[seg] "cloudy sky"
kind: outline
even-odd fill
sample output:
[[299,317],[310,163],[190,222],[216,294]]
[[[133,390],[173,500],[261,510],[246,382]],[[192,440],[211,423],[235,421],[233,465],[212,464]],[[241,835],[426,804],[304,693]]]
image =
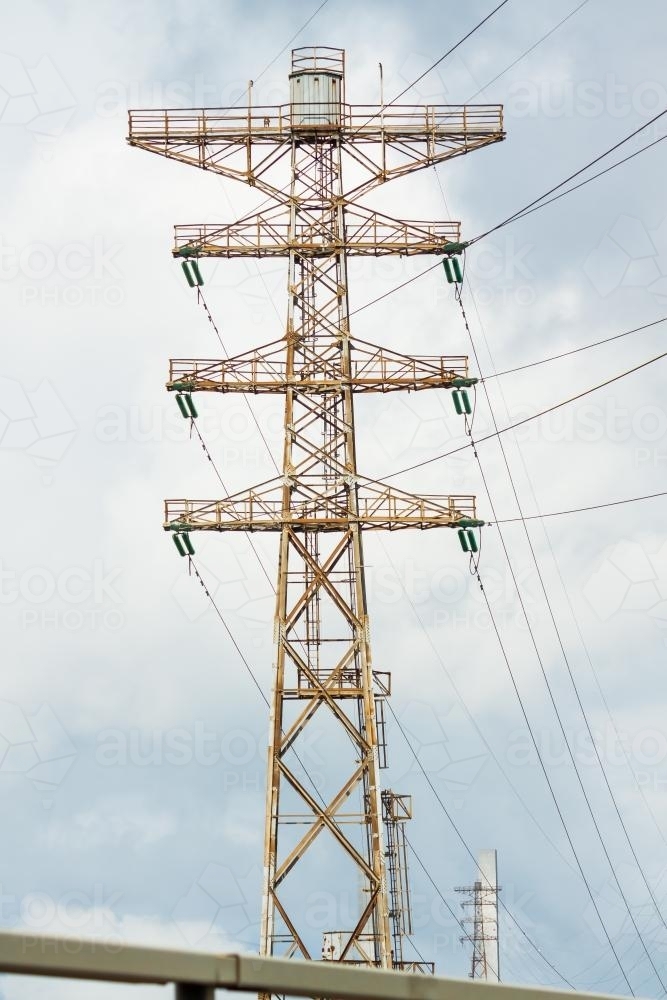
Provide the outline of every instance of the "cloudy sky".
[[[0,697],[0,778],[5,820],[0,826],[1,927],[217,949],[257,946],[267,709],[198,584],[161,529],[163,498],[219,496],[215,473],[164,389],[169,357],[219,357],[221,347],[170,253],[173,223],[233,221],[260,200],[239,186],[127,146],[127,108],[232,105],[254,78],[257,104],[286,101],[290,42],[345,47],[348,101],[371,105],[379,100],[378,62],[383,63],[386,98],[404,89],[491,10],[493,4],[329,0],[306,27],[316,2],[26,1],[3,10],[0,64],[0,287],[4,336],[0,384],[2,678]],[[487,607],[452,532],[366,538],[375,666],[394,675],[387,786],[413,795],[415,818],[410,826],[415,944],[442,974],[466,975],[470,953],[431,882],[458,913],[461,900],[453,889],[475,879],[474,863],[442,810],[446,808],[471,851],[497,848],[503,902],[557,973],[501,914],[502,978],[627,994],[539,767]],[[528,522],[529,536],[562,642],[560,647],[523,525],[504,526],[484,528],[480,571],[507,656],[572,841],[631,986],[639,996],[663,992],[619,895],[566,750],[542,673],[544,669],[615,872],[659,974],[667,978],[667,737],[664,675],[667,635],[667,521],[664,500],[657,500]],[[574,0],[512,0],[403,98],[412,103],[504,103],[507,141],[394,184],[366,202],[400,218],[461,219],[465,236],[486,231],[667,107],[664,55],[665,10],[659,0],[590,0],[545,38],[577,5]],[[484,376],[536,361],[667,316],[666,150],[661,144],[566,198],[484,239],[469,253],[464,302]],[[523,514],[551,513],[665,490],[667,416],[659,362],[504,436],[506,455]],[[467,441],[448,393],[365,397],[357,407],[360,471],[381,478]],[[549,407],[662,353],[666,326],[658,325],[593,350],[489,381],[489,398],[500,427]],[[245,537],[196,537],[200,570],[263,688],[270,690],[273,594]],[[438,269],[355,318],[354,334],[408,353],[463,354],[472,349],[451,289]],[[230,354],[281,337],[285,312],[282,264],[207,263],[206,295]],[[519,511],[497,439],[479,445],[479,466],[469,449],[391,480],[414,493],[476,492],[482,518],[515,519]],[[271,461],[243,398],[198,399],[201,429],[229,489],[239,490],[271,476]],[[356,261],[351,268],[352,308],[396,286],[432,261]],[[107,996],[114,988],[6,979],[0,985],[2,998]],[[658,910],[633,857],[591,748],[567,669],[576,682],[613,792]],[[252,404],[272,454],[279,456],[282,418],[279,401]],[[344,900],[308,898],[315,930],[338,918]],[[309,764],[327,788],[327,734],[314,732]],[[474,430],[480,437],[494,426],[480,390]],[[623,149],[629,152],[664,133],[664,118]],[[262,539],[256,547],[272,577],[276,544]]]

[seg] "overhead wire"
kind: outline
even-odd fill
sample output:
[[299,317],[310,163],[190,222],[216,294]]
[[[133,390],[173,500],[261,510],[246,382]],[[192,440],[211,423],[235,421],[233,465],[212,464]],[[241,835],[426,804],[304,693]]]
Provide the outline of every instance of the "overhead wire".
[[444,61],[506,5],[510,0],[500,0],[502,1],[477,23],[463,36],[416,78],[407,85],[389,101],[380,105],[377,111],[373,112],[365,121],[349,134],[350,139],[361,132],[366,126],[376,118],[381,116],[401,98]]
[[[617,725],[603,690],[582,631],[569,591],[565,584],[555,551],[546,527],[542,524],[544,533],[565,598],[604,708],[610,721],[630,774],[656,830],[662,841],[667,847],[667,841],[647,798],[619,733]],[[627,842],[652,903],[660,923],[667,929],[667,925],[644,870],[638,858],[614,794],[591,732],[586,714],[583,712],[590,739],[594,746],[596,755],[617,816]],[[573,513],[607,508],[665,496],[665,491],[592,505],[586,507],[526,516],[521,510],[521,518],[504,519],[501,523],[533,520]],[[625,332],[598,343],[606,342],[646,329],[664,321],[663,318]],[[518,450],[534,499],[535,492],[520,446]],[[579,693],[572,675],[571,679],[578,701]],[[468,286],[477,310],[476,304],[469,279]],[[483,330],[478,310],[478,321]],[[560,636],[554,620],[554,625],[560,640]],[[569,663],[566,657],[566,663],[569,669]],[[553,613],[549,606],[552,617]]]
[[619,500],[598,503],[583,507],[566,509],[563,510],[511,518],[502,518],[497,521],[486,521],[486,525],[492,526],[496,524],[504,524],[522,522],[566,515],[603,509],[652,499],[667,496],[667,491],[663,491]]
[[469,31],[415,79],[386,104],[382,105],[381,110],[371,117],[376,117],[389,107],[394,104],[410,90],[436,68],[478,30],[485,24],[499,11],[506,5],[509,0],[503,0]]
[[[667,356],[667,351],[655,356],[600,383],[540,411],[536,413],[481,436],[475,439],[475,445],[500,437],[504,434],[568,405],[655,363]],[[382,483],[386,480],[427,465],[465,450],[471,447],[472,443],[468,442],[454,448],[400,469],[386,474],[374,482]]]
[[238,643],[230,629],[224,617],[206,584],[194,560],[189,556],[188,561],[189,565],[213,607],[227,634],[252,681],[267,707],[269,707],[269,703],[258,680],[247,659],[244,655]]
[[623,332],[547,357],[498,372],[495,372],[485,375],[483,381],[487,382],[495,378],[534,368],[590,349],[610,343],[636,333],[645,331],[667,321],[667,315],[657,319]]
[[[593,809],[561,717],[524,604],[501,528],[498,526],[501,543],[514,583],[537,657],[540,669],[569,757],[592,822],[616,886],[647,958],[663,991],[667,990],[634,916],[610,855],[608,847]],[[601,771],[618,819],[640,874],[660,919],[667,929],[666,924],[640,862],[610,784],[593,735],[587,713],[584,707],[550,600],[528,528],[523,520],[524,530],[543,595],[572,687]],[[481,374],[480,362],[463,303],[461,287],[456,286],[456,296],[478,368]],[[502,439],[498,436],[499,445],[517,508],[523,519],[523,511]],[[489,502],[495,519],[495,508],[476,447],[473,447]],[[618,964],[629,986],[629,981],[608,933],[600,912],[596,905],[596,911]],[[498,427],[488,391],[484,385],[489,410],[495,429]],[[582,874],[592,901],[593,896],[582,868]]]
[[[200,286],[197,286],[197,300],[201,304],[221,346],[225,359],[229,359],[229,354],[223,340],[219,329],[212,315]],[[243,393],[243,398],[258,432],[276,472],[280,475],[280,471],[272,452],[270,446],[247,396]]]
[[[477,860],[432,781],[402,724],[398,718],[391,704],[387,702],[390,713],[397,727],[401,733],[417,765],[454,832],[465,850],[477,867]],[[556,967],[544,954],[540,948],[522,926],[499,895],[498,902],[522,935],[545,963],[551,968],[562,981],[572,989],[577,989]]]
[[[486,381],[527,370],[589,350],[618,340],[639,332],[643,332],[667,321],[667,315],[657,319],[614,335],[579,346],[563,352],[496,372],[485,375],[480,381]],[[399,290],[423,275],[440,267],[440,261],[427,270],[407,280],[400,285],[394,287],[383,295],[351,312],[351,316]]]
[[[667,108],[665,108],[591,160],[583,166],[530,202],[509,216],[504,220],[470,240],[470,244],[475,243],[512,222],[522,217],[535,207],[544,207],[540,203],[571,181],[614,152],[667,114]],[[626,161],[629,157],[614,164],[608,169],[612,169]],[[638,152],[643,151],[655,143],[651,143]]]
[[[637,924],[617,875],[584,785],[562,721],[527,612],[501,528],[498,526],[501,543],[544,682],[575,774],[592,822],[617,888],[636,933],[655,975],[664,991],[664,984]],[[632,993],[631,984],[593,896],[592,890],[579,859],[549,778],[523,704],[521,696],[480,576],[477,568],[477,578],[487,606],[524,719],[555,806],[595,911],[612,953],[625,982]],[[567,656],[525,521],[524,528],[543,593],[574,691],[610,795],[639,870],[654,903],[659,917],[663,919],[645,875],[634,850],[601,761]],[[482,370],[462,298],[462,285],[455,284],[455,295],[480,375]],[[496,517],[494,504],[472,433],[472,426],[466,418],[466,427],[494,518]],[[498,434],[499,444],[516,503],[522,518],[523,512],[502,440]],[[483,385],[494,428],[498,432],[498,427],[487,386]],[[464,257],[463,281],[466,280]]]
[[585,641],[579,621],[567,587],[565,585],[552,543],[546,527],[544,527],[545,535],[564,594],[580,641],[603,705],[612,725],[617,742],[620,747],[635,786],[641,797],[654,826],[665,847],[667,847],[667,839],[649,802],[642,784],[639,780],[630,757],[619,732],[618,726],[610,707],[599,678],[598,672],[595,668],[588,646]]
[[252,83],[257,83],[276,62],[314,19],[317,15],[327,4],[330,0],[323,0],[323,1],[284,46],[277,54],[264,68]]
[[[631,760],[620,734],[618,727],[601,684],[598,673],[593,663],[588,646],[584,638],[578,618],[569,593],[564,581],[549,534],[544,526],[543,526],[548,545],[560,583],[582,647],[603,705],[612,725],[617,742],[621,750],[635,786],[641,797],[654,826],[664,845],[667,846],[667,839],[647,798],[643,787],[632,764]],[[654,904],[660,918],[661,912],[656,901]],[[549,515],[537,515],[541,518]],[[664,919],[660,922],[665,925]]]
[[[478,573],[478,580],[492,625],[498,641],[525,724],[557,813],[580,874],[611,952],[630,992],[634,997],[634,992],[611,937],[582,864],[547,770],[536,738],[507,653],[484,586]],[[524,605],[513,570],[511,570],[519,600],[540,665],[543,669],[541,658]],[[548,685],[545,673],[545,680]]]
[[469,103],[486,90],[522,60],[553,34],[589,2],[589,0],[583,0],[578,5],[527,49],[524,51],[507,66],[483,86],[476,91],[468,100]]
[[[403,584],[403,593],[425,638],[429,644],[434,654],[468,719],[505,780],[532,821],[540,832],[565,864],[571,868],[570,862],[561,852],[533,812],[510,777],[491,745],[484,735],[468,706],[458,685],[446,665],[434,641],[420,616],[415,603]],[[385,557],[395,574],[399,578],[396,567],[384,543],[380,541]]]
[[[203,451],[212,467],[217,478],[224,491],[226,497],[230,497],[230,492],[224,481],[217,465],[211,454],[207,445],[195,420],[193,418],[191,425],[199,440]],[[275,594],[275,589],[273,582],[255,545],[251,535],[248,535],[248,541],[252,550],[263,573]]]
[[[555,192],[627,142],[667,113],[665,109],[582,167],[529,203],[492,227],[467,241],[467,245],[472,246],[496,231],[546,206],[577,189],[587,183],[600,177],[661,142],[667,135],[659,137],[620,160],[613,163],[587,180],[575,185],[551,199],[547,200],[549,195]],[[440,260],[429,267],[361,305],[351,312],[350,316],[356,315],[430,273],[440,266]],[[442,252],[447,251],[444,246]]]
[[[514,221],[518,221],[564,197],[631,160],[637,156],[667,139],[667,133],[655,139],[605,168],[551,197],[511,217],[505,222],[501,224],[488,232],[493,232]],[[470,241],[471,245],[488,234],[484,234]]]
[[[558,575],[583,648],[595,681],[599,693],[613,727],[635,785],[643,800],[646,808],[657,831],[663,842],[667,845],[667,840],[647,799],[618,732],[618,729],[602,689],[589,652],[582,633],[573,605],[556,559],[555,553],[545,528],[545,533]],[[596,346],[608,343],[637,332],[642,332],[664,322],[667,317],[663,317],[651,322],[602,340],[535,362],[501,372],[494,373],[482,380],[485,382],[492,378],[533,367],[543,363],[572,355]],[[660,921],[667,928],[664,918],[656,900],[645,873],[638,858],[613,792],[588,725],[588,721],[585,716],[591,741],[595,748],[595,752],[616,813],[633,856]],[[519,518],[503,519],[499,523],[508,523],[538,519],[605,508],[618,506],[624,504],[637,502],[667,495],[666,493],[655,493],[646,495],[592,505],[585,507],[539,514],[532,516],[523,516]],[[438,181],[444,199],[444,192],[438,176]],[[633,153],[621,163],[637,154]],[[579,699],[578,691],[575,684],[575,691]]]
[[[528,538],[538,574],[543,588],[544,594],[568,670],[587,728],[590,740],[593,744],[597,758],[615,810],[625,837],[650,898],[660,923],[665,927],[665,921],[650,885],[645,872],[637,857],[635,849],[626,827],[613,792],[610,785],[596,745],[591,732],[587,716],[583,709],[574,677],[571,672],[560,634],[553,613],[544,584],[526,525],[524,523],[524,529]],[[568,589],[565,585],[552,543],[545,525],[542,526],[551,552],[555,567],[583,648],[604,706],[611,722],[618,741],[622,749],[625,760],[634,782],[640,793],[646,807],[660,837],[667,844],[664,834],[660,827],[641,786],[619,734],[618,729],[602,689],[587,646],[584,640],[580,625],[569,594]],[[468,277],[467,282],[478,317],[489,355],[491,354],[480,315],[470,282]],[[643,497],[638,497],[612,502],[608,506],[614,506],[621,503],[632,502],[643,499],[650,499],[654,495],[647,495]],[[535,494],[525,460],[519,446],[519,454],[531,488],[534,499]],[[468,325],[463,306],[460,302],[469,337],[478,363],[479,361],[470,329]],[[627,331],[619,336],[624,336],[630,333],[645,329],[662,321],[658,320],[653,323]],[[500,441],[499,440],[512,486],[516,497],[516,492],[508,462]],[[656,974],[662,986],[662,981],[649,955],[652,970],[648,978]],[[517,496],[516,498],[523,521],[533,519],[524,516]],[[632,972],[641,960],[641,956],[628,971]],[[608,505],[606,504],[596,505],[596,509]],[[536,515],[541,518],[552,515]],[[637,928],[630,912],[631,921]],[[637,988],[642,988],[644,980]],[[489,406],[491,410],[491,403],[488,399]],[[662,494],[654,494],[658,497]],[[487,377],[484,382],[488,381]]]

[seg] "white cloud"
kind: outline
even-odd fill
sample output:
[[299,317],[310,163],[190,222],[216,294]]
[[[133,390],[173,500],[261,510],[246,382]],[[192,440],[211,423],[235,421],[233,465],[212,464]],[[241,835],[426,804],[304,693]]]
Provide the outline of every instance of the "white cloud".
[[92,808],[76,814],[66,821],[54,820],[48,823],[40,836],[47,848],[79,851],[120,846],[130,850],[141,850],[175,833],[178,826],[175,815],[165,809],[155,813],[145,807],[138,796],[96,802]]

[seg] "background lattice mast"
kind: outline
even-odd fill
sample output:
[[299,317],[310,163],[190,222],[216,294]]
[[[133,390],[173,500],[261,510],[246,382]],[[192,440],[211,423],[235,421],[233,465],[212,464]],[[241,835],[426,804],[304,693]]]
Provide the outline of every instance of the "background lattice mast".
[[456,888],[466,896],[461,905],[467,915],[463,917],[463,922],[471,926],[471,931],[460,940],[472,944],[471,967],[470,978],[496,982],[500,981],[498,909],[498,894],[500,887],[497,882],[497,852],[493,850],[485,850],[478,853],[478,877],[473,886]]

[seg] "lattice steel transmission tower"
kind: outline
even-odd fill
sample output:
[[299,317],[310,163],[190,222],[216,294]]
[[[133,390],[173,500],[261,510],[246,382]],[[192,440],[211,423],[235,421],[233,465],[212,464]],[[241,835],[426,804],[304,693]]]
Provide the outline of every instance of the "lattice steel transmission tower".
[[465,894],[467,898],[461,904],[464,912],[468,909],[472,910],[472,914],[463,918],[464,922],[472,925],[472,931],[460,940],[472,944],[472,954],[470,978],[496,982],[500,982],[498,916],[498,894],[500,887],[497,882],[497,854],[495,850],[480,851],[478,859],[478,869],[480,878],[472,886],[456,888],[456,891]]
[[[200,281],[199,261],[208,257],[287,259],[287,319],[284,339],[221,361],[172,360],[167,388],[189,403],[193,392],[279,393],[285,397],[282,475],[270,482],[219,500],[167,500],[164,527],[190,551],[190,531],[268,531],[280,533],[275,620],[275,655],[268,758],[261,953],[336,960],[388,968],[402,966],[386,874],[380,770],[386,759],[382,705],[390,690],[390,675],[372,666],[362,540],[364,530],[449,527],[470,530],[479,525],[473,496],[420,497],[368,479],[357,470],[354,394],[471,385],[466,357],[414,357],[353,339],[350,333],[347,266],[348,256],[447,254],[461,248],[458,222],[403,222],[363,206],[358,198],[388,181],[504,138],[500,106],[351,106],[345,102],[344,50],[322,47],[293,50],[289,105],[217,109],[130,111],[130,144],[246,183],[265,196],[264,208],[229,225],[176,226],[174,256],[181,258],[191,283]],[[339,924],[318,940],[303,907],[304,892],[323,872],[335,893],[349,902]],[[301,765],[300,745],[316,724],[326,730],[329,752],[327,777],[336,791],[323,800]],[[350,186],[344,184],[344,167],[349,168]]]

